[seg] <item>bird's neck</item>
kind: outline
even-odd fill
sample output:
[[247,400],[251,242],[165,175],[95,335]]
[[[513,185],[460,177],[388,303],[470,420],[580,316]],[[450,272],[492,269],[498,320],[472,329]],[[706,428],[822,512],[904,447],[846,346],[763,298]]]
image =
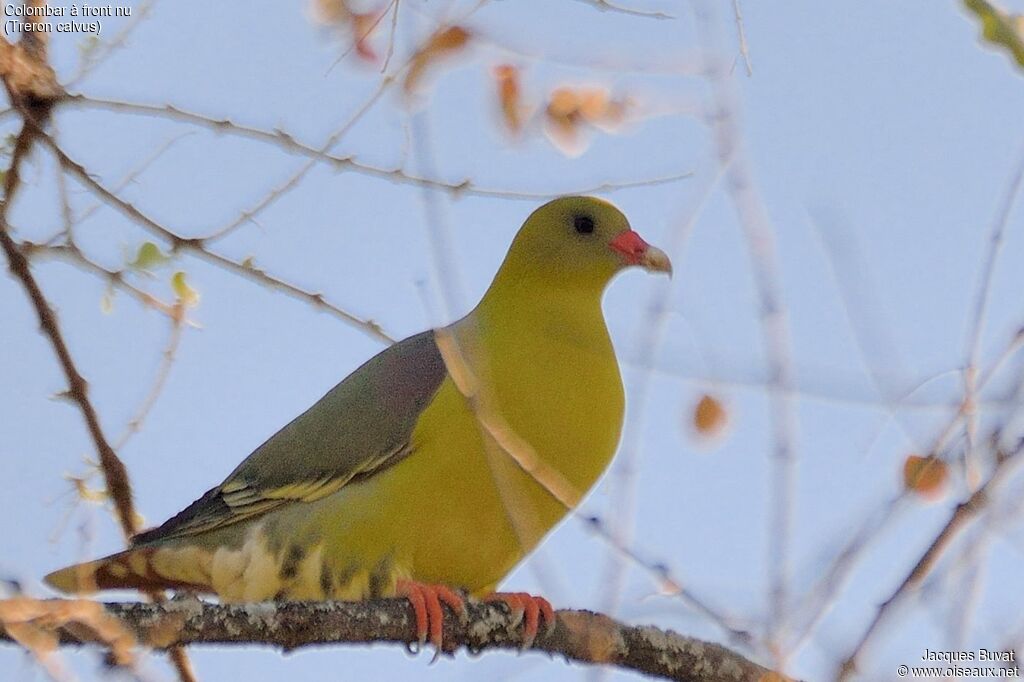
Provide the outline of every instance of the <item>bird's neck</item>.
[[544,281],[532,274],[524,274],[520,271],[502,269],[472,313],[465,318],[484,328],[499,332],[495,338],[499,343],[526,344],[555,342],[559,345],[570,345],[591,351],[611,351],[610,344],[601,306],[604,285],[591,283],[569,286],[564,282],[555,283]]

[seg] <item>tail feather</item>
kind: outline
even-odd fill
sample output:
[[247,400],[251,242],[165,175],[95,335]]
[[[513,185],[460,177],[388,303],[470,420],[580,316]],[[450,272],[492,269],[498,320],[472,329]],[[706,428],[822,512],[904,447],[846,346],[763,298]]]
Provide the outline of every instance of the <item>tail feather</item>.
[[67,594],[82,594],[111,589],[136,589],[145,591],[171,589],[183,589],[201,592],[209,591],[209,586],[187,582],[161,575],[155,570],[152,561],[155,550],[151,548],[137,548],[127,550],[96,560],[72,565],[53,572],[45,577],[44,581],[52,587]]

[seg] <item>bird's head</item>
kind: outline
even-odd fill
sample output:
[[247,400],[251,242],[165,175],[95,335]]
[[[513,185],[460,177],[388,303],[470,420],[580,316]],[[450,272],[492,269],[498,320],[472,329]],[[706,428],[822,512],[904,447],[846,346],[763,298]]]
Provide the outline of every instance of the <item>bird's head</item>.
[[504,274],[519,276],[539,275],[550,285],[593,287],[600,291],[617,272],[632,266],[638,266],[650,271],[672,274],[671,262],[664,251],[648,244],[633,230],[624,214],[611,203],[594,197],[582,196],[568,196],[553,200],[536,209],[524,223],[510,247],[503,270],[512,269]]

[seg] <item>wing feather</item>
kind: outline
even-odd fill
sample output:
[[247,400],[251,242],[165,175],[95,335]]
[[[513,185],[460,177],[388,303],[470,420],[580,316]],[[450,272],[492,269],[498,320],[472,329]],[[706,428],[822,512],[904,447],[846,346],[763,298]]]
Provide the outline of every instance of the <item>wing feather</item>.
[[136,545],[195,535],[258,517],[282,506],[313,501],[336,492],[353,480],[363,480],[411,455],[409,439],[419,417],[448,374],[431,330],[401,341],[370,359],[303,413],[261,445],[221,483],[159,527],[136,535],[132,542]]

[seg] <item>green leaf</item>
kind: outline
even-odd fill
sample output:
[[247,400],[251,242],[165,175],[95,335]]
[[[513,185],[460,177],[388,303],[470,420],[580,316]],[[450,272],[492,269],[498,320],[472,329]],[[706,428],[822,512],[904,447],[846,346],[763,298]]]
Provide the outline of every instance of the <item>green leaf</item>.
[[128,265],[134,269],[144,271],[150,271],[162,265],[168,261],[169,257],[163,253],[157,245],[151,242],[145,242],[139,248],[135,257]]
[[1009,52],[1019,68],[1024,69],[1024,16],[1005,12],[986,0],[964,0],[964,6],[981,20],[982,39]]
[[186,275],[182,270],[174,273],[171,280],[172,289],[180,302],[188,307],[193,307],[199,303],[199,294],[186,281]]

